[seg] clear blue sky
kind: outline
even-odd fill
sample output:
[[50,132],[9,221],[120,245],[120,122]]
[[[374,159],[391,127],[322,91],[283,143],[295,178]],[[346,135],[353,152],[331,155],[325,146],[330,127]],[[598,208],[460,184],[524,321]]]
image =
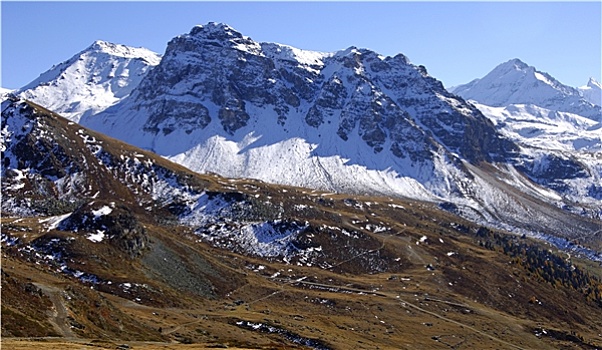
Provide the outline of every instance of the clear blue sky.
[[583,86],[591,75],[600,81],[601,65],[601,2],[363,2],[25,2],[1,1],[2,87],[15,88],[23,86],[54,65],[66,60],[98,39],[134,46],[142,46],[163,54],[167,43],[172,37],[187,32],[195,25],[213,21],[226,23],[254,40],[281,43],[304,49],[331,52],[353,46],[371,49],[385,55],[405,54],[413,63],[425,65],[430,74],[448,86],[464,83],[486,74],[497,65],[513,58],[519,58],[569,85]]

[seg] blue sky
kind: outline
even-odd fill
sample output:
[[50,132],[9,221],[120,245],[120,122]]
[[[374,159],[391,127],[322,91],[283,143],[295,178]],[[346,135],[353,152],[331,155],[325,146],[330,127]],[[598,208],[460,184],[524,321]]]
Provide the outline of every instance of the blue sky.
[[33,2],[1,1],[1,11],[2,87],[17,88],[25,85],[53,65],[66,60],[98,39],[134,46],[143,46],[162,54],[171,37],[187,32],[195,25],[213,21],[226,23],[254,40],[281,43],[304,49],[331,52],[353,46],[371,49],[385,55],[405,54],[413,63],[425,65],[430,74],[448,86],[464,83],[486,74],[497,65],[513,58],[519,58],[569,85],[583,86],[591,75],[600,81],[602,61],[601,54],[601,2],[374,2]]

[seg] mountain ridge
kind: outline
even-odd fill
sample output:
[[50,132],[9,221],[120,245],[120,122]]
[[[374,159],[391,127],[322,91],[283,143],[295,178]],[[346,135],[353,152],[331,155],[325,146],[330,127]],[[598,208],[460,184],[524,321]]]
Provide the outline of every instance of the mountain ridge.
[[[569,255],[537,241],[463,220],[431,203],[374,196],[354,196],[195,173],[163,158],[80,126],[36,104],[13,96],[2,103],[2,235],[2,339],[23,348],[25,339],[36,338],[31,348],[38,348],[41,336],[47,346],[81,346],[82,342],[104,349],[132,347],[157,348],[167,346],[177,349],[228,347],[273,349],[275,345],[284,348],[347,349],[357,347],[451,347],[461,339],[463,346],[500,348],[578,346],[592,349],[600,345],[598,334],[601,325],[602,279],[598,266],[580,260],[581,253],[574,243]],[[493,332],[504,326],[512,332]]]

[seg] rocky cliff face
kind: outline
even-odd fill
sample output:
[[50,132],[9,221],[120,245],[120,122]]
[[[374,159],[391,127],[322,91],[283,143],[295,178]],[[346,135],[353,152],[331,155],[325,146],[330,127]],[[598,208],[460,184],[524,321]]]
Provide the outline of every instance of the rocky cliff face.
[[[227,135],[233,135],[257,118],[265,118],[261,110],[268,110],[276,119],[271,121],[276,129],[286,130],[289,118],[301,118],[308,130],[320,131],[325,124],[334,124],[341,144],[347,141],[350,133],[355,132],[377,153],[386,149],[397,157],[419,160],[431,158],[430,152],[436,149],[435,143],[472,161],[491,160],[490,155],[498,154],[504,157],[513,145],[499,138],[491,124],[477,110],[446,91],[440,82],[429,76],[424,68],[414,66],[402,55],[383,57],[372,51],[352,48],[333,54],[308,52],[277,44],[257,43],[223,24],[211,23],[205,26],[197,26],[188,34],[173,39],[169,44],[162,62],[140,85],[135,94],[136,108],[146,107],[150,114],[143,127],[147,132],[167,134],[179,127],[190,133],[193,129],[207,127],[212,120],[218,121]],[[480,138],[458,137],[466,134],[480,134]]]
[[312,52],[272,43],[258,43],[223,24],[209,23],[171,40],[160,64],[149,73],[127,99],[99,114],[83,118],[82,124],[166,156],[197,171],[213,171],[227,176],[260,178],[266,181],[346,191],[364,191],[425,197],[461,192],[457,179],[470,177],[461,164],[462,159],[474,163],[507,159],[517,150],[514,144],[499,136],[492,123],[470,104],[446,91],[440,82],[429,76],[424,67],[412,65],[405,56],[385,57],[366,49],[351,48],[335,53]]

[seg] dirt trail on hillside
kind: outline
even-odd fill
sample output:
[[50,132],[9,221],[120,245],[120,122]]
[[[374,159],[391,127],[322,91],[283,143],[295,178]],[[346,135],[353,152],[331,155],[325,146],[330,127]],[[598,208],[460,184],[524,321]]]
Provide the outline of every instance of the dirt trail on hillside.
[[71,327],[68,321],[68,310],[61,295],[64,292],[61,289],[40,283],[33,283],[46,295],[47,295],[53,304],[54,308],[54,312],[49,316],[49,321],[62,336],[66,338],[77,338],[76,334],[71,329]]

